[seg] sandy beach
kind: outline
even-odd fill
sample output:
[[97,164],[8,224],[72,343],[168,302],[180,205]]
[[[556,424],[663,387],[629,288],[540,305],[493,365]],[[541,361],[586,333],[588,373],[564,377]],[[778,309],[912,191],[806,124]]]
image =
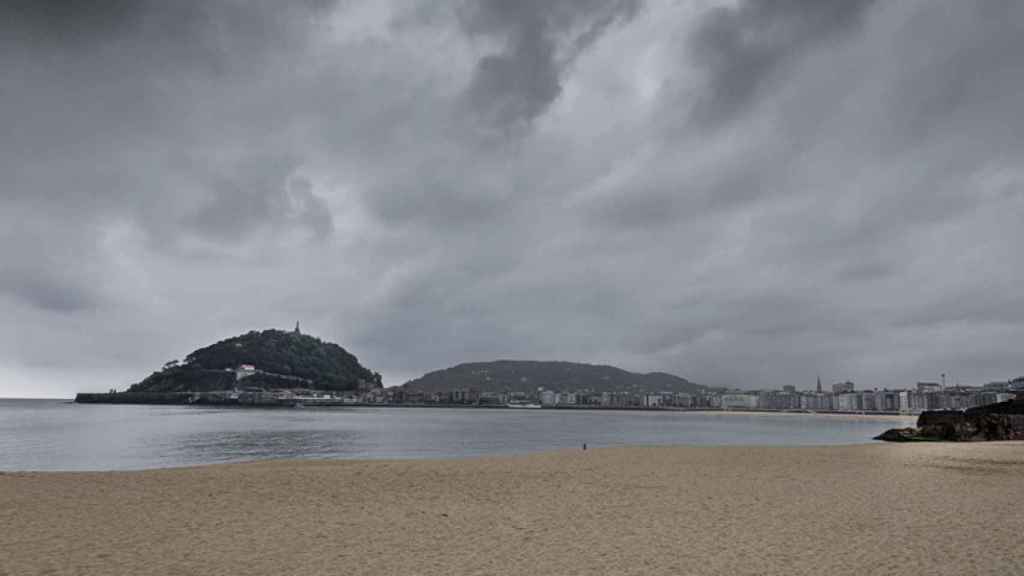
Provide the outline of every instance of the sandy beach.
[[618,448],[481,459],[422,461],[282,461],[135,472],[87,473],[0,473],[0,575],[61,574],[422,574],[426,575],[513,574],[531,575],[616,574],[1024,574],[1024,516],[1018,508],[1024,481],[1024,443],[935,444],[789,448],[703,447]]

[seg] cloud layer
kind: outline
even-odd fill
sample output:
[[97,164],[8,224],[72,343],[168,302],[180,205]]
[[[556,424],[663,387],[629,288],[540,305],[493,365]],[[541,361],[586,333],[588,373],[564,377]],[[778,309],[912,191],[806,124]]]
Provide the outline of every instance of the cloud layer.
[[6,2],[0,10],[0,174],[0,396],[50,396],[123,385],[209,341],[247,330],[302,322],[306,331],[340,342],[392,384],[454,363],[503,357],[612,362],[634,370],[666,370],[705,384],[758,388],[849,378],[864,387],[900,387],[945,373],[968,384],[1024,374],[1018,344],[1024,336],[1024,226],[1024,117],[1018,111],[1024,96],[1024,7],[1013,1],[674,2],[637,0],[482,2],[359,2]]

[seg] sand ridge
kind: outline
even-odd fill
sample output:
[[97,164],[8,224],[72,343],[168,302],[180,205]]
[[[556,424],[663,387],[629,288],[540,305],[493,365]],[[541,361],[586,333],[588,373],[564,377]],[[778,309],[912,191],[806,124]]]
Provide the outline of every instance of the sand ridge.
[[280,461],[133,472],[75,473],[7,473],[0,476],[0,575],[57,574],[718,574],[1024,574],[1024,518],[1015,505],[1024,484],[1024,443],[839,446],[835,447],[634,447],[459,460],[381,461]]

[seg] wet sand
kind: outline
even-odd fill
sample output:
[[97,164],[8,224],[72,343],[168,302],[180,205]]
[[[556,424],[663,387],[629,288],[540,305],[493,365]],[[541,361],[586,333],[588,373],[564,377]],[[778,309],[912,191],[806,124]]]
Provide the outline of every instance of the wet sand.
[[0,474],[0,575],[61,574],[423,574],[428,575],[725,574],[1024,574],[1024,516],[1019,508],[1024,488],[1024,443],[768,447],[686,447],[618,448],[512,457],[427,461],[283,461],[136,472]]

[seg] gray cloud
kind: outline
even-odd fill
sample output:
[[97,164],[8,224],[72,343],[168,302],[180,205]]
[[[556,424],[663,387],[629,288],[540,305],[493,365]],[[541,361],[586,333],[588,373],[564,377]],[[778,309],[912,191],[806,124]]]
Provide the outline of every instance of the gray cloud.
[[80,47],[84,44],[117,43],[134,34],[144,32],[151,46],[180,55],[179,49],[187,49],[192,41],[201,38],[208,45],[243,41],[247,47],[268,47],[282,40],[279,35],[283,28],[295,25],[308,26],[314,17],[328,13],[336,4],[338,0],[302,0],[283,6],[264,0],[258,0],[241,4],[229,2],[211,3],[189,0],[168,3],[151,0],[85,0],[77,2],[64,2],[60,0],[10,0],[2,6],[5,33],[31,47]]
[[973,383],[1020,373],[1018,343],[1024,334],[1019,247],[1024,243],[1023,131],[1019,2],[743,2],[722,9],[653,1],[464,3],[321,2],[299,4],[215,2],[4,3],[0,17],[0,174],[0,395],[50,395],[125,385],[167,360],[214,340],[254,328],[294,325],[347,346],[391,384],[457,362],[495,358],[549,358],[613,363],[637,370],[667,370],[707,384],[754,387],[850,378],[865,386],[897,386],[946,372]]
[[288,158],[247,158],[240,166],[234,167],[230,175],[218,177],[212,184],[204,187],[211,192],[210,197],[200,202],[193,213],[186,217],[186,222],[201,235],[223,240],[238,240],[249,234],[287,227],[305,229],[315,238],[322,239],[333,231],[333,218],[323,199],[314,193],[310,182],[295,173],[295,163]]
[[463,26],[469,34],[495,37],[503,46],[499,52],[483,56],[477,63],[466,97],[470,106],[488,121],[504,127],[527,123],[543,113],[562,91],[561,75],[581,51],[599,38],[606,28],[618,21],[629,20],[639,8],[640,0],[602,0],[598,2],[583,2],[576,0],[505,2],[498,0],[465,3],[462,13]]
[[97,304],[91,290],[88,286],[75,285],[44,271],[11,267],[4,270],[5,277],[0,285],[0,292],[5,292],[21,303],[49,312],[64,313],[73,312],[93,308]]
[[694,105],[694,117],[705,124],[724,121],[743,111],[756,97],[760,89],[779,71],[825,42],[858,26],[867,10],[875,0],[785,0],[766,2],[744,0],[736,6],[719,6],[707,11],[691,38],[689,48],[697,64],[707,75],[707,86],[703,95]]

